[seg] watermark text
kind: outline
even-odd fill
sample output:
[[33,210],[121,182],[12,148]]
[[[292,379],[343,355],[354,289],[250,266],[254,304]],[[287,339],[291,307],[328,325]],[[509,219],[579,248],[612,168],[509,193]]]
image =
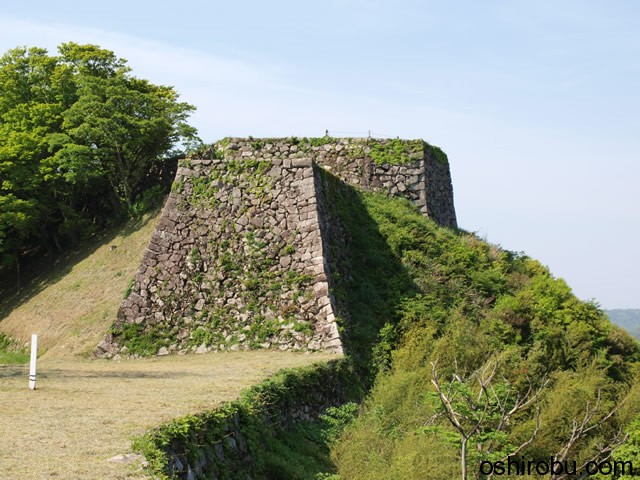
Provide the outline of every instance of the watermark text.
[[597,474],[610,475],[631,475],[634,473],[632,462],[628,461],[605,461],[599,462],[591,461],[587,463],[579,469],[576,461],[565,460],[561,461],[551,457],[547,460],[536,460],[538,461],[526,460],[521,457],[515,457],[509,456],[506,461],[493,461],[484,460],[480,462],[479,467],[480,474],[497,476],[508,475],[560,475],[564,474],[571,475]]

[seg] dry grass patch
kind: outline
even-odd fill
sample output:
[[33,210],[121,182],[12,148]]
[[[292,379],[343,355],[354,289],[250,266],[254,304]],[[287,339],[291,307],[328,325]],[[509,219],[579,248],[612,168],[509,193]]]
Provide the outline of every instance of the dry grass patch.
[[38,479],[124,479],[143,478],[140,468],[112,463],[107,459],[130,451],[130,441],[150,428],[177,417],[211,408],[221,402],[237,398],[241,390],[260,381],[281,368],[300,366],[332,358],[329,354],[308,354],[270,351],[256,351],[165,357],[123,362],[44,360],[40,362],[37,391],[28,391],[28,366],[0,366],[0,478],[25,480]]
[[4,318],[0,318],[0,331],[22,342],[29,342],[32,333],[39,333],[39,345],[48,358],[68,358],[89,353],[99,342],[114,320],[128,283],[136,271],[159,217],[157,213],[145,218],[140,225],[129,225],[121,229],[117,235],[107,240],[98,240],[95,245],[87,247],[88,253],[80,260],[72,258],[48,272],[41,284],[36,283],[23,293],[24,299],[18,301],[16,306],[8,311]]

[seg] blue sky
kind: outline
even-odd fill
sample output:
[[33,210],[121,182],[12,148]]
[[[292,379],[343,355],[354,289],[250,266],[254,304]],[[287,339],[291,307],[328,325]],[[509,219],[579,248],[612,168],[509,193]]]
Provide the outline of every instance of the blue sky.
[[422,138],[443,148],[450,158],[459,225],[511,250],[524,251],[549,266],[554,274],[565,279],[581,299],[596,299],[604,308],[640,308],[640,247],[640,3],[629,1],[459,1],[455,2],[351,0],[299,1],[153,2],[113,0],[109,2],[37,1],[5,3],[0,11],[0,51],[21,45],[46,47],[52,51],[64,41],[98,44],[129,60],[134,73],[155,83],[174,85],[184,100],[199,107],[192,120],[204,141],[211,142],[225,136],[321,136],[327,128],[331,132],[372,132],[407,138]]

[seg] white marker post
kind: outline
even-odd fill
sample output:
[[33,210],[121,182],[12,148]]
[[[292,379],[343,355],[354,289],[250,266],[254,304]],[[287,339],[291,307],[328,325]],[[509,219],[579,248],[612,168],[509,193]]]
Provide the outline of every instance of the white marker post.
[[36,374],[37,352],[37,347],[38,339],[37,334],[32,334],[31,347],[30,367],[29,378],[29,390],[36,390]]

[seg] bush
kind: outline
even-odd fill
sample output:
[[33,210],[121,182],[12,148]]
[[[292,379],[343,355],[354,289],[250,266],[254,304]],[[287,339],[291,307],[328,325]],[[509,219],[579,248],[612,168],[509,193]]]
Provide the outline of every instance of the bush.
[[156,209],[162,205],[165,199],[166,195],[161,186],[157,185],[148,189],[138,196],[129,209],[129,215],[133,218],[139,218],[148,212]]
[[29,355],[24,348],[21,348],[15,340],[4,334],[0,333],[0,365],[5,364],[5,365],[16,364],[23,364],[29,362]]

